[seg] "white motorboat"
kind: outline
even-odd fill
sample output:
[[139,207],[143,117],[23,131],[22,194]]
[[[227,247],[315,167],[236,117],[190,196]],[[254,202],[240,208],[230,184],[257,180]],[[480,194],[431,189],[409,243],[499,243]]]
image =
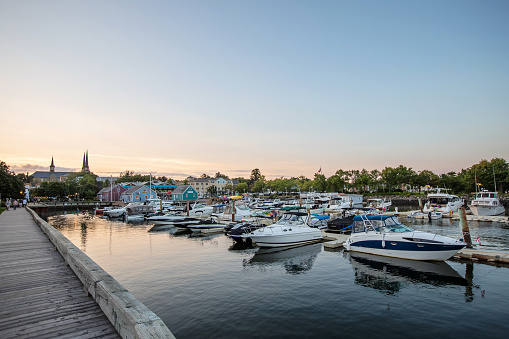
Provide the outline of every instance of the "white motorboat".
[[147,199],[148,204],[153,206],[155,211],[156,212],[158,213],[163,212],[167,212],[175,208],[174,202],[170,200],[162,200],[158,198],[155,198],[151,199]]
[[123,207],[118,207],[120,208],[112,208],[103,212],[103,214],[111,218],[115,218],[123,216],[126,211],[127,210]]
[[327,209],[334,210],[338,210],[350,208],[362,208],[363,206],[363,197],[362,195],[354,194],[343,194],[332,199]]
[[371,199],[368,199],[367,203],[367,207],[369,208],[376,209],[383,212],[387,211],[392,204],[392,201],[390,200],[380,199],[375,198]]
[[399,258],[417,260],[443,261],[449,258],[467,245],[464,242],[447,237],[429,233],[413,230],[401,224],[395,215],[360,215],[353,218],[353,222],[352,233],[344,245],[347,251],[352,251]]
[[308,224],[309,214],[300,212],[286,212],[275,224],[260,228],[249,233],[241,235],[244,238],[249,238],[253,241],[260,247],[280,247],[299,246],[304,244],[316,242],[320,241],[323,237],[320,229],[311,227]]
[[125,208],[125,213],[124,211],[123,217],[126,222],[129,221],[137,221],[144,220],[145,216],[150,213],[154,213],[154,208],[152,205],[146,204],[139,202],[135,202],[137,203],[132,203],[128,204]]
[[442,218],[442,212],[439,212],[431,211],[427,213],[417,212],[415,211],[408,215],[407,214],[407,218],[424,219],[426,219],[437,220]]
[[214,218],[210,218],[199,223],[193,224],[188,225],[187,228],[191,230],[194,233],[207,233],[224,232],[225,228],[226,225],[224,224],[217,223],[217,222]]
[[[155,225],[163,225],[172,224],[176,222],[180,222],[185,220],[187,217],[170,213],[168,213],[164,215],[159,215],[148,217],[147,220]],[[191,218],[194,220],[197,218]]]
[[224,211],[219,217],[221,221],[242,221],[242,219],[246,219],[250,217],[254,212],[253,210],[249,208],[246,204],[240,204],[232,205],[234,204],[230,205],[226,205]]
[[200,217],[208,217],[212,215],[212,214],[217,212],[214,206],[212,206],[202,203],[194,203],[190,208],[189,212],[189,216]]
[[454,213],[458,211],[458,209],[464,205],[464,201],[457,196],[443,193],[432,193],[427,196],[429,200],[425,205],[423,209],[423,213],[434,212],[441,212],[444,214]]
[[497,216],[505,214],[505,208],[500,201],[498,196],[498,192],[483,191],[481,192],[477,192],[475,198],[470,205],[468,205],[473,214],[479,216]]

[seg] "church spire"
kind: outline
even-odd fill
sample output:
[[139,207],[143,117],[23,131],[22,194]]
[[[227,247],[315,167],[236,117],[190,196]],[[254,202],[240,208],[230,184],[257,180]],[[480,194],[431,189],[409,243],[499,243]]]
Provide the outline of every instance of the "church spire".
[[90,171],[88,163],[88,149],[85,154],[84,152],[82,170],[82,172],[90,173]]
[[50,173],[54,173],[55,169],[53,157],[52,155],[52,159],[50,167]]

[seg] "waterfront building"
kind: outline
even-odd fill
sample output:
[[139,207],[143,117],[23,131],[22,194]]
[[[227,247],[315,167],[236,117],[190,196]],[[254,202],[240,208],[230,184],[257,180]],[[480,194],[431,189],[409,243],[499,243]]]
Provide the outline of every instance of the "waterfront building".
[[196,190],[190,185],[180,185],[175,189],[173,190],[172,195],[172,200],[175,201],[194,201],[198,199],[198,194]]
[[135,202],[144,202],[150,199],[156,199],[157,195],[155,191],[151,189],[146,185],[141,185],[135,186],[129,188],[121,193],[121,200],[126,203]]
[[121,201],[121,197],[123,193],[127,190],[126,188],[122,186],[117,184],[117,185],[105,187],[100,190],[97,195],[98,200],[101,201]]
[[202,197],[210,193],[210,188],[214,187],[213,191],[222,194],[226,193],[226,186],[230,184],[233,188],[239,183],[235,180],[226,179],[221,177],[217,178],[200,178],[188,177],[187,179],[190,185],[195,189],[198,194],[198,196]]

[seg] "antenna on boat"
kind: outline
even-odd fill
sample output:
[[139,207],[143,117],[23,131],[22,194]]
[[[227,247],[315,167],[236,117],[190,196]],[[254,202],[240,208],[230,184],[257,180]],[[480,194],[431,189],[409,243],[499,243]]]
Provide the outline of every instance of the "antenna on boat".
[[497,191],[496,186],[496,181],[495,176],[494,167],[492,167],[493,171],[494,181],[494,191],[496,192]]
[[475,174],[475,181],[476,195],[478,191],[477,190],[478,188],[476,176],[476,171],[474,172]]

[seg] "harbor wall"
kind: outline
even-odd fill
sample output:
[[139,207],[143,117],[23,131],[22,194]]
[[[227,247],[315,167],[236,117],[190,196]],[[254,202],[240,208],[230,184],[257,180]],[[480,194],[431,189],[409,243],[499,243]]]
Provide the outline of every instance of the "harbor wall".
[[97,303],[121,336],[126,339],[171,338],[175,337],[160,318],[139,301],[125,288],[57,230],[41,218],[32,209],[27,208],[37,224],[48,237],[67,263],[84,285],[84,292],[93,297]]

